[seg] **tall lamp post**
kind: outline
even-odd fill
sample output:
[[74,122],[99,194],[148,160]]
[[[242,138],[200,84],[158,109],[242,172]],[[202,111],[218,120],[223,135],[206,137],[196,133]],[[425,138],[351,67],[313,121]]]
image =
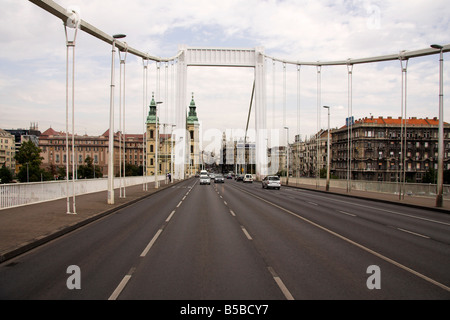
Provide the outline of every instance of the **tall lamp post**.
[[328,123],[327,142],[327,168],[326,187],[326,191],[329,191],[330,177],[330,107],[328,106],[323,106],[324,109],[325,107],[328,111]]
[[123,34],[117,34],[113,35],[112,48],[111,76],[110,103],[110,109],[109,132],[109,143],[108,150],[109,154],[108,173],[108,204],[114,204],[114,85],[114,65],[116,46],[115,48],[116,40],[127,36]]
[[438,141],[438,169],[437,186],[438,190],[436,198],[436,207],[443,207],[443,172],[444,166],[443,162],[444,154],[444,138],[443,115],[443,46],[436,44],[431,45],[432,48],[440,50],[440,67],[439,90],[439,118]]
[[287,166],[286,181],[286,185],[290,184],[289,183],[289,151],[289,128],[286,126],[283,128],[287,130],[286,148],[287,160]]
[[159,130],[158,111],[158,104],[162,104],[163,102],[158,101],[157,103],[156,101],[156,109],[155,107],[156,115],[156,136],[155,149],[156,147],[155,154],[155,187],[156,189],[159,188],[159,181],[158,177],[159,165],[158,158],[159,138]]

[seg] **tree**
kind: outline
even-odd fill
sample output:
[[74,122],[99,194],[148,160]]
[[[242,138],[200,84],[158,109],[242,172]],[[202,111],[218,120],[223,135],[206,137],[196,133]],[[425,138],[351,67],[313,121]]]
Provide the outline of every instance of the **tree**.
[[[81,179],[86,179],[99,178],[103,176],[103,175],[99,166],[94,167],[93,163],[93,159],[89,156],[87,156],[85,160],[85,165],[80,165],[78,168],[78,177]],[[95,176],[94,174],[95,171]]]
[[44,180],[51,178],[49,173],[42,169],[40,167],[43,158],[40,155],[41,149],[34,144],[31,140],[23,142],[21,146],[15,156],[16,161],[21,165],[18,175],[19,182],[32,182]]
[[13,175],[10,169],[6,167],[6,163],[5,165],[4,163],[0,170],[0,183],[8,183],[12,182],[13,178]]

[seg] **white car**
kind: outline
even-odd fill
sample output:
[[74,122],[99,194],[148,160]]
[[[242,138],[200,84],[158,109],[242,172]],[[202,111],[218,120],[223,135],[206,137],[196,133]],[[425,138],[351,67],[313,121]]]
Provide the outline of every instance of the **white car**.
[[243,180],[244,184],[246,182],[252,183],[253,181],[253,176],[250,174],[245,174]]
[[262,181],[262,188],[269,188],[280,189],[281,185],[280,178],[277,176],[266,176]]
[[210,185],[211,183],[210,177],[207,175],[200,175],[200,185],[206,184]]

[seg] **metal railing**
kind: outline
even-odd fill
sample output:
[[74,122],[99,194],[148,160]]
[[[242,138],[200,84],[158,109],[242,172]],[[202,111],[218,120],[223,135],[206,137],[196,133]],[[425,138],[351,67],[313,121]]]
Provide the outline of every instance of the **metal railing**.
[[[25,205],[32,204],[60,199],[67,197],[67,192],[70,196],[75,194],[76,196],[91,193],[105,191],[107,190],[107,178],[100,178],[96,179],[85,179],[75,180],[75,183],[70,183],[68,188],[65,180],[42,182],[24,183],[6,184],[0,185],[0,210]],[[132,176],[128,177],[115,179],[115,189],[120,187],[122,180],[122,185],[131,186],[146,183],[155,183],[155,176]],[[167,178],[163,175],[158,176],[159,181],[163,181]]]

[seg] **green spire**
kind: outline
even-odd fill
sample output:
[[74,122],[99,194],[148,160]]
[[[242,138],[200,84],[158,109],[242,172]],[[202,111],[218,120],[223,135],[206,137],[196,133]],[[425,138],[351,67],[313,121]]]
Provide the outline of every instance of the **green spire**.
[[152,99],[150,105],[150,107],[146,123],[156,123],[156,103],[154,99],[154,92],[152,92]]
[[196,107],[194,99],[194,93],[192,93],[192,99],[190,103],[188,116],[187,119],[187,123],[192,124],[198,123],[198,119],[196,111]]

